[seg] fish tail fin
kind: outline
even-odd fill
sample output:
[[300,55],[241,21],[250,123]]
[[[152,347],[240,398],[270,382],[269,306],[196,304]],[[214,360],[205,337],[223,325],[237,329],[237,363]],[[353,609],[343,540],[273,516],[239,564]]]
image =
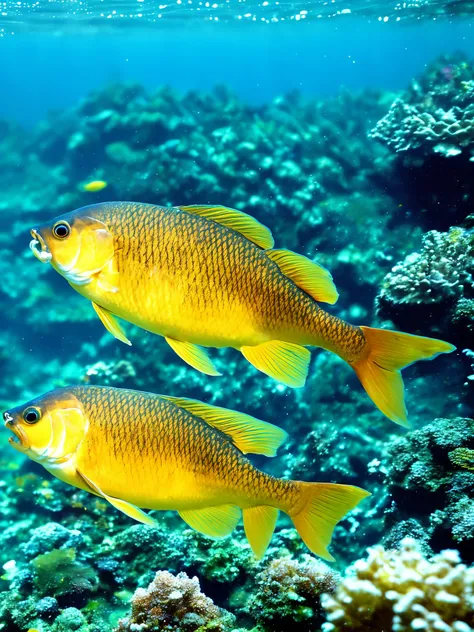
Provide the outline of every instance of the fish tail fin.
[[301,499],[297,505],[295,513],[292,509],[289,514],[300,536],[308,548],[315,554],[329,561],[334,561],[333,556],[328,552],[327,548],[330,544],[334,529],[337,523],[364,498],[371,494],[362,488],[348,485],[325,483],[310,483],[298,481],[301,491]]
[[450,353],[456,349],[452,344],[437,339],[381,329],[377,329],[363,326],[362,330],[366,340],[366,345],[362,358],[351,364],[368,395],[383,414],[396,423],[403,426],[408,426],[407,415],[404,398],[404,385],[400,370],[421,359],[432,359],[442,353]]

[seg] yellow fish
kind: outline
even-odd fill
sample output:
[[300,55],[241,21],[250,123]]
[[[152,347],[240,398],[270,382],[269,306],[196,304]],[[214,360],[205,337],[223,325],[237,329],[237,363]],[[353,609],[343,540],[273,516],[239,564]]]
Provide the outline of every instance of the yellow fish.
[[304,386],[311,354],[306,346],[322,347],[337,354],[354,369],[368,394],[383,413],[398,424],[408,425],[401,369],[418,360],[453,351],[455,346],[439,340],[367,327],[354,326],[323,310],[318,303],[335,303],[339,295],[327,270],[303,256],[287,250],[273,248],[273,239],[270,230],[245,213],[222,207],[197,206],[169,208],[129,202],[112,202],[88,206],[69,213],[32,231],[31,249],[37,258],[52,265],[79,293],[88,298],[108,331],[124,343],[131,344],[115,317],[121,317],[149,331],[162,335],[178,355],[193,367],[209,375],[219,375],[204,347],[234,347],[259,370],[291,387]]
[[87,183],[82,186],[82,189],[87,192],[98,192],[104,189],[108,186],[108,182],[101,180],[96,180]]
[[243,515],[245,533],[255,554],[262,558],[271,539],[279,510],[288,514],[306,545],[316,554],[328,560],[334,559],[327,550],[336,523],[369,493],[357,487],[326,483],[311,483],[274,478],[255,468],[243,454],[250,453],[273,456],[287,435],[282,429],[244,414],[189,399],[170,397],[108,387],[80,386],[55,390],[24,405],[4,413],[5,426],[16,435],[9,440],[13,447],[39,463],[60,480],[100,496],[131,517],[151,526],[156,522],[141,509],[176,510],[189,526],[210,537],[223,537],[231,533]]

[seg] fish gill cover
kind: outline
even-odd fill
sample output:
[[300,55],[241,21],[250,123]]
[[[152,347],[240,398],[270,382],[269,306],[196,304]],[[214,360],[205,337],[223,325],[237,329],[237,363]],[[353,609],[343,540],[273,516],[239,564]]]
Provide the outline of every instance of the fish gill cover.
[[[290,436],[271,463],[259,457],[253,461],[274,476],[358,485],[373,494],[337,525],[330,550],[337,561],[330,565],[312,556],[288,521],[281,520],[264,559],[256,560],[240,526],[228,537],[216,541],[187,528],[173,513],[152,512],[157,526],[139,525],[98,497],[64,484],[5,445],[0,452],[0,566],[0,630],[53,632],[253,630],[257,632],[355,630],[438,630],[458,632],[474,631],[474,420],[474,259],[472,86],[474,75],[473,59],[460,55],[438,58],[402,92],[344,91],[326,99],[285,94],[262,105],[250,105],[224,87],[185,93],[121,83],[103,87],[27,130],[11,120],[0,121],[0,185],[1,409],[6,410],[51,389],[71,384],[112,386],[190,397],[245,412],[283,427]],[[232,349],[212,353],[221,377],[206,377],[184,364],[160,338],[129,325],[126,331],[134,346],[121,345],[103,328],[91,306],[46,266],[40,266],[27,247],[30,229],[74,208],[115,199],[164,204],[221,203],[252,215],[271,228],[278,245],[312,257],[331,271],[341,297],[331,312],[352,322],[440,337],[456,344],[460,352],[405,371],[411,430],[390,425],[370,402],[350,369],[334,355],[315,351],[306,388],[293,390],[260,374]],[[442,5],[445,12],[462,10],[468,3]],[[5,21],[20,10],[7,3]],[[92,4],[76,4],[77,12],[94,9]]]

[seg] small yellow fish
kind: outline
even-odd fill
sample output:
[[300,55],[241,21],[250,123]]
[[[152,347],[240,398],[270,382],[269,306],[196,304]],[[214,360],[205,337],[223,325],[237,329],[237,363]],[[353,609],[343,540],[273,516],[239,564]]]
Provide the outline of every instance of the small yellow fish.
[[455,346],[439,340],[367,327],[353,326],[319,307],[320,302],[335,303],[339,295],[328,271],[305,257],[287,250],[274,249],[270,230],[245,213],[223,207],[198,206],[170,208],[130,202],[112,202],[88,206],[69,213],[32,231],[31,249],[37,258],[52,265],[79,293],[88,298],[108,331],[124,343],[131,344],[117,320],[117,316],[164,337],[177,354],[193,367],[209,375],[219,375],[204,347],[234,347],[260,371],[291,387],[304,386],[311,354],[306,346],[322,347],[337,354],[354,369],[368,394],[383,413],[398,424],[407,425],[403,383],[400,370],[418,360],[453,351]]
[[262,557],[272,537],[279,510],[288,514],[306,545],[316,554],[328,560],[333,559],[327,549],[336,523],[369,494],[359,487],[326,483],[311,483],[274,478],[255,468],[243,454],[251,453],[273,456],[287,435],[282,429],[244,414],[189,399],[170,397],[108,387],[80,386],[55,390],[24,405],[4,413],[5,426],[16,435],[9,440],[13,447],[40,464],[62,481],[100,496],[129,516],[151,526],[156,522],[141,509],[176,510],[189,526],[210,537],[223,537],[231,533],[243,515],[245,533],[257,557]]
[[82,186],[82,189],[87,192],[98,192],[104,189],[108,186],[108,182],[101,180],[96,180],[87,183]]

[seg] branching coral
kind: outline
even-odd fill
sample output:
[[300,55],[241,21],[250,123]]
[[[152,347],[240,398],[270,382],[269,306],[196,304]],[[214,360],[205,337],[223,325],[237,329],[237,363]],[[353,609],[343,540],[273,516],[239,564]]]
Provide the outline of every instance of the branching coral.
[[468,347],[474,340],[468,304],[472,298],[474,277],[474,233],[455,226],[445,233],[434,231],[429,232],[423,237],[421,250],[406,257],[404,261],[397,264],[385,278],[382,289],[377,298],[377,308],[380,316],[391,319],[398,326],[404,329],[413,330],[413,322],[420,323],[430,322],[431,329],[449,338],[464,338],[463,345]]
[[176,576],[166,571],[159,571],[147,589],[138,588],[132,600],[132,609],[130,618],[120,620],[116,632],[151,632],[165,630],[175,630],[181,632],[203,632],[208,629],[217,632],[225,632],[232,629],[234,620],[233,616],[217,607],[213,602],[201,592],[199,582],[196,577],[191,579],[184,573],[180,573]]
[[454,550],[446,550],[429,560],[425,558],[415,540],[405,537],[399,551],[385,550],[381,545],[370,549],[367,560],[359,560],[349,568],[335,595],[324,595],[322,604],[326,611],[328,621],[322,625],[323,632],[336,632],[340,630],[369,630],[388,632],[411,632],[415,630],[434,632],[472,632],[474,624],[474,569],[461,564],[458,552]]
[[308,630],[308,624],[315,625],[322,620],[320,598],[322,593],[333,593],[336,589],[339,579],[339,574],[319,560],[307,556],[303,563],[287,557],[273,560],[257,578],[257,589],[249,602],[248,611],[263,629],[272,631],[278,629]]

